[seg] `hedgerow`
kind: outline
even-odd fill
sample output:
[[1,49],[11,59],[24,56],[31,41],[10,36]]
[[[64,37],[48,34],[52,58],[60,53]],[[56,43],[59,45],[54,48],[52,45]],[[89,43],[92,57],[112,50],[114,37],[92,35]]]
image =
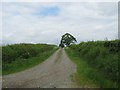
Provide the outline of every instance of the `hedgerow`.
[[2,62],[5,63],[10,63],[18,59],[26,59],[37,56],[38,55],[40,55],[45,52],[53,49],[54,47],[54,45],[40,44],[16,44],[12,45],[2,46]]
[[74,50],[78,56],[84,60],[92,67],[97,69],[97,70],[105,75],[105,77],[117,83],[118,81],[118,76],[119,72],[118,69],[118,65],[120,58],[119,59],[120,49],[120,40],[115,40],[111,41],[97,41],[81,42],[80,44],[76,45],[74,44],[70,46],[70,49]]

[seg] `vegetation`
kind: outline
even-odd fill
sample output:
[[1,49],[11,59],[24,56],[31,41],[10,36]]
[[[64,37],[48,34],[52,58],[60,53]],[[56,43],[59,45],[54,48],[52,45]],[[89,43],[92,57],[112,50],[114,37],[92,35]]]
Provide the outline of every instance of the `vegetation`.
[[77,42],[76,38],[71,35],[72,34],[67,33],[63,35],[61,39],[60,45],[58,46],[63,47],[64,47],[64,45],[68,46],[72,43],[73,43]]
[[93,42],[95,41],[87,42],[81,42],[80,44],[76,45],[70,45],[70,46],[67,50],[67,52],[71,59],[77,64],[78,70],[78,75],[79,81],[77,82],[81,82],[81,76],[86,80],[87,78],[91,81],[93,82],[100,87],[108,87],[106,88],[114,87],[118,87],[118,77],[119,72],[118,65],[120,57],[120,56],[117,55],[120,53],[120,40],[116,40],[112,41],[99,41]]
[[40,44],[13,44],[15,45],[11,45],[3,46],[2,49],[2,63],[3,63],[2,65],[3,75],[6,74],[14,73],[20,71],[24,70],[25,69],[29,68],[36,65],[40,63],[49,57],[57,48],[58,47],[54,45]]
[[0,45],[0,77],[2,74],[2,47]]

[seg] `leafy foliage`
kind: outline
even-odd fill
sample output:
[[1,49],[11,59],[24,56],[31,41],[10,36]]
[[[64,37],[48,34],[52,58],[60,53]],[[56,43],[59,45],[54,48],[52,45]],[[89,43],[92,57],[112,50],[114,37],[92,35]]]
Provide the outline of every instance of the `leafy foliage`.
[[2,49],[3,52],[2,57],[3,55],[2,62],[3,60],[2,67],[2,74],[4,75],[13,73],[25,70],[26,69],[30,68],[38,64],[39,64],[48,58],[52,53],[58,49],[55,45],[39,44],[13,44],[15,45],[11,45],[3,46]]
[[99,41],[93,42],[95,41],[87,42],[81,42],[80,44],[76,45],[75,44],[71,45],[70,44],[70,49],[71,49],[76,52],[77,55],[84,60],[92,67],[96,69],[105,75],[105,77],[117,83],[118,81],[118,72],[119,74],[118,68],[118,64],[120,59],[118,55],[119,53],[120,55],[120,40],[115,40],[113,41]]
[[37,56],[38,55],[40,55],[45,52],[53,49],[54,47],[54,45],[40,44],[13,44],[15,45],[11,45],[3,46],[2,49],[2,62],[5,63],[10,63],[16,60],[17,59],[26,59]]
[[72,43],[73,43],[77,42],[76,38],[71,35],[72,34],[67,33],[63,35],[61,39],[60,45],[58,46],[63,47],[64,47],[64,45],[68,46]]

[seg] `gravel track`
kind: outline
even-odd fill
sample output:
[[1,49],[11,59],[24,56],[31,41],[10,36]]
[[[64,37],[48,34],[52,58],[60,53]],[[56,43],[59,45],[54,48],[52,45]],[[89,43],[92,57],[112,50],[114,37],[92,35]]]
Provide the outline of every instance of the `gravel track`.
[[76,65],[70,60],[66,54],[64,49],[60,48],[62,49],[57,50],[55,53],[42,63],[34,67],[24,71],[17,73],[3,76],[2,78],[3,80],[3,88],[75,88],[77,87],[76,83],[72,81],[72,76],[75,72],[76,74]]

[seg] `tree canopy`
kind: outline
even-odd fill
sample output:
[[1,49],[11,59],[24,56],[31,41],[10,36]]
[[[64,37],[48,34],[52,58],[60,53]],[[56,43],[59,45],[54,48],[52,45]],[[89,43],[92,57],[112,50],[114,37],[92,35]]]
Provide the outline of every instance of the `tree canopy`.
[[60,47],[64,47],[65,45],[68,46],[72,43],[73,43],[77,42],[76,38],[70,34],[69,33],[65,33],[64,36],[63,34],[59,45]]

